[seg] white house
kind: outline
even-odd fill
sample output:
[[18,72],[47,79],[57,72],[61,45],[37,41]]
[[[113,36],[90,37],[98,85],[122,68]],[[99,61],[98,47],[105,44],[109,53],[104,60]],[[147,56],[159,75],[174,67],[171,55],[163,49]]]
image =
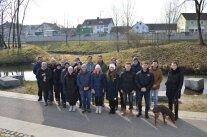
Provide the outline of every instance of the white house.
[[110,33],[112,28],[114,25],[113,19],[111,18],[99,18],[95,19],[86,19],[81,26],[81,28],[88,28],[92,29],[94,35],[95,34],[106,33]]
[[45,36],[54,36],[59,35],[63,32],[61,32],[61,28],[55,23],[54,24],[50,23],[41,23],[43,24],[39,25],[35,31],[35,35],[39,35],[42,36],[40,35]]
[[134,25],[132,27],[132,31],[136,33],[144,33],[149,32],[149,27],[141,21],[138,22]]

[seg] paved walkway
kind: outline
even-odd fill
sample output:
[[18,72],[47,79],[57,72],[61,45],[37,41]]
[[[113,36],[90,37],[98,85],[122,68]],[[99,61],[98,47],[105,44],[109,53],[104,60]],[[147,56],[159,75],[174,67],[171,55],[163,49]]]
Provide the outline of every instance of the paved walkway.
[[[150,119],[146,120],[144,117],[140,118],[133,116],[128,115],[125,117],[120,116],[118,112],[117,115],[111,115],[107,114],[108,110],[108,107],[106,107],[101,115],[98,115],[93,112],[90,114],[82,114],[79,108],[76,113],[68,112],[68,109],[64,109],[56,105],[45,107],[42,102],[37,102],[37,96],[31,95],[25,95],[23,94],[0,91],[0,128],[18,132],[30,135],[34,135],[36,137],[62,137],[99,136],[124,137],[128,136],[133,137],[135,136],[140,137],[181,137],[207,137],[207,113],[187,112],[183,111],[179,113],[180,118],[175,125],[171,124],[168,120],[168,125],[163,125],[162,121],[160,116],[159,124],[155,127],[154,124],[152,113],[150,113]],[[136,114],[135,110],[133,114]]]

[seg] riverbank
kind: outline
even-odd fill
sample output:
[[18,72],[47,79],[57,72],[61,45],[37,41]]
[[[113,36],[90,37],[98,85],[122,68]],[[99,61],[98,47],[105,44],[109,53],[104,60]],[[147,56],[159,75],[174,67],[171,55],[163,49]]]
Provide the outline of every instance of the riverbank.
[[[104,59],[107,64],[109,63],[111,58],[114,57],[121,59],[124,63],[132,60],[133,57],[136,56],[142,61],[147,61],[151,62],[154,59],[158,59],[161,68],[166,75],[170,67],[170,63],[173,61],[177,61],[184,71],[186,75],[207,75],[207,47],[201,47],[195,42],[188,42],[184,41],[178,42],[174,42],[169,44],[165,44],[158,46],[147,46],[136,48],[132,48],[126,47],[126,41],[122,41],[123,48],[120,52],[116,52],[116,48],[113,45],[114,41],[95,41],[97,42],[90,41],[86,41],[85,45],[80,46],[75,44],[68,45],[68,49],[64,49],[65,45],[62,43],[45,43],[33,45],[29,44],[24,45],[22,49],[17,49],[11,50],[6,49],[0,51],[1,56],[0,57],[0,66],[5,65],[11,65],[13,66],[25,64],[30,64],[35,62],[35,58],[39,55],[43,56],[45,59],[45,61],[49,61],[50,57],[54,57],[60,62],[63,58],[70,62],[74,62],[75,57],[80,57],[82,62],[86,62],[86,59],[89,53],[103,53]],[[79,53],[77,54],[51,54],[47,52],[51,52],[55,53],[56,50],[60,51],[63,49],[62,53]],[[94,56],[94,60],[96,63],[96,58],[97,54],[90,54]],[[99,44],[98,46],[95,44]]]

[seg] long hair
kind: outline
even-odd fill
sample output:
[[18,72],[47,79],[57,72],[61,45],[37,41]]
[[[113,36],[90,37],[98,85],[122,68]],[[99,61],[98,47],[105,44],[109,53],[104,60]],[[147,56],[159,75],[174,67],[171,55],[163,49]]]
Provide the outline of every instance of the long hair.
[[107,74],[107,80],[114,80],[116,77],[116,70],[112,71],[108,70],[106,76]]

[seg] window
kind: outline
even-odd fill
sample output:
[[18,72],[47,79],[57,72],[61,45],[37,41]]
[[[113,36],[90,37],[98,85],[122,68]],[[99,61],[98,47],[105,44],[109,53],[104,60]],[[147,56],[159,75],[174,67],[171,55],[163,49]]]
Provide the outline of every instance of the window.
[[136,29],[139,30],[139,26],[137,26]]
[[97,29],[99,29],[99,26],[97,26]]
[[194,25],[194,21],[191,21],[191,25]]
[[108,27],[108,25],[104,25],[104,27]]

